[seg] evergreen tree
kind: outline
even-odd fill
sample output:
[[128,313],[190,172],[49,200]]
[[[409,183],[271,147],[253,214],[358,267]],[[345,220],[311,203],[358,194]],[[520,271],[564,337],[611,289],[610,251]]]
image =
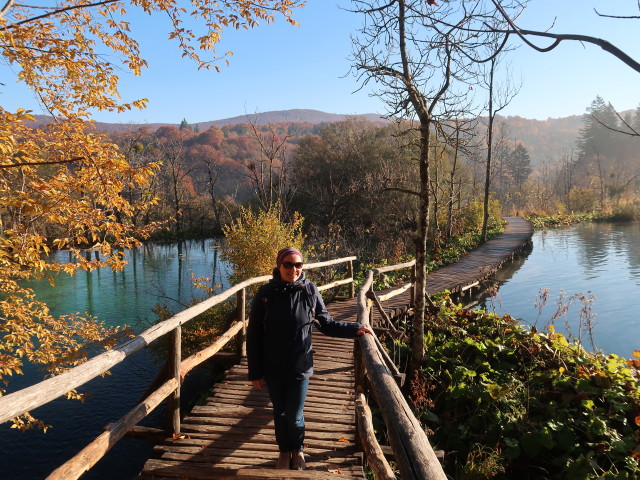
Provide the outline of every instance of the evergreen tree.
[[518,143],[512,152],[509,161],[509,169],[515,183],[519,189],[526,180],[527,180],[532,171],[529,153],[522,143]]
[[191,129],[191,128],[186,119],[184,117],[180,124],[179,128],[180,130]]
[[598,95],[587,110],[588,113],[584,116],[584,125],[580,131],[577,142],[578,144],[578,160],[583,163],[599,159],[611,158],[615,157],[618,149],[619,137],[612,129],[620,129],[619,120],[614,109],[609,102],[607,103]]

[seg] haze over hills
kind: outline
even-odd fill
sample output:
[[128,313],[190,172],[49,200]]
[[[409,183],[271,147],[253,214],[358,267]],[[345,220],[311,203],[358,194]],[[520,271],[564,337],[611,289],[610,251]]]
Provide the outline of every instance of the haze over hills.
[[497,117],[507,125],[509,132],[509,137],[515,142],[520,142],[526,147],[531,159],[532,165],[536,166],[546,163],[553,163],[558,161],[560,157],[571,153],[575,146],[579,131],[583,127],[584,115],[576,115],[562,118],[551,118],[544,120],[527,119],[517,116]]
[[[575,144],[578,133],[583,125],[583,114],[560,118],[550,118],[546,120],[529,119],[517,116],[498,117],[499,120],[505,122],[509,131],[509,137],[515,142],[521,142],[527,149],[530,155],[532,165],[536,166],[546,162],[551,163],[558,161],[561,156],[569,154],[575,148]],[[202,131],[214,126],[232,125],[251,122],[259,125],[283,123],[308,123],[312,124],[340,122],[352,115],[335,114],[309,109],[292,109],[287,110],[256,113],[205,122],[192,123],[186,118],[188,123]],[[155,130],[163,126],[179,126],[181,118],[177,123],[122,124],[95,122],[98,130],[110,133],[118,131],[134,130],[142,126]],[[386,122],[384,118],[377,114],[358,115],[372,122]],[[36,116],[38,123],[45,123],[48,117]]]
[[[184,119],[192,126],[197,126],[200,131],[205,130],[213,126],[218,126],[233,125],[251,122],[260,125],[283,123],[307,123],[314,124],[340,122],[352,116],[362,117],[371,122],[385,122],[387,120],[378,114],[348,115],[344,114],[336,114],[308,109],[289,109],[291,110],[274,111],[255,113],[248,113],[244,115],[221,119],[202,122],[190,122],[188,118]],[[96,127],[102,131],[109,132],[133,130],[143,125],[153,130],[163,126],[179,126],[182,118],[176,123],[164,123],[126,124],[96,122]]]

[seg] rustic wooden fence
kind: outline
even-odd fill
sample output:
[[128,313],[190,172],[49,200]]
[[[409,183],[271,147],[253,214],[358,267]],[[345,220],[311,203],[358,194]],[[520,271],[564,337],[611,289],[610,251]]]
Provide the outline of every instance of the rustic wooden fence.
[[[180,434],[180,386],[184,378],[192,369],[217,353],[233,339],[240,335],[241,355],[245,349],[247,287],[268,281],[272,277],[268,275],[250,279],[236,285],[151,327],[132,339],[62,374],[6,396],[0,398],[0,423],[39,407],[103,374],[132,355],[165,335],[169,335],[171,339],[168,355],[170,373],[165,382],[120,419],[106,427],[105,431],[73,457],[50,474],[48,480],[76,479],[91,468],[126,434],[136,429],[137,424],[167,398],[168,427],[164,434],[169,437]],[[396,463],[404,480],[445,480],[446,476],[423,430],[400,391],[403,378],[375,335],[362,335],[356,343],[355,373],[356,381],[356,419],[358,439],[376,479],[392,480],[396,478],[376,438],[367,396],[372,394],[381,408]],[[183,325],[209,309],[231,298],[236,295],[236,319],[228,330],[207,348],[181,361],[181,330]],[[403,264],[370,270],[357,298],[357,320],[369,326],[374,305],[387,323],[391,324],[382,307],[382,302],[411,290],[410,300],[414,298],[412,282],[379,296],[373,291],[374,274],[414,267],[415,261]],[[304,265],[307,270],[347,263],[347,277],[318,287],[322,291],[347,285],[350,297],[354,297],[353,264],[354,256],[329,261]]]
[[[196,366],[213,356],[238,335],[242,335],[241,346],[244,354],[244,336],[246,332],[246,292],[248,287],[269,281],[271,274],[244,281],[217,295],[211,297],[151,327],[130,340],[111,349],[66,372],[29,387],[0,398],[0,424],[48,403],[60,397],[108,371],[138,351],[165,335],[169,335],[171,339],[168,355],[170,373],[165,382],[119,420],[109,425],[104,432],[72,458],[49,475],[48,479],[76,479],[93,466],[108,452],[110,448],[163,401],[169,399],[168,406],[169,426],[165,433],[169,436],[180,434],[180,385],[185,376]],[[210,346],[186,359],[181,360],[181,330],[183,325],[216,305],[229,299],[236,294],[236,320],[227,331]],[[322,291],[348,285],[350,298],[355,295],[353,276],[353,262],[357,257],[347,257],[324,262],[305,264],[306,270],[346,264],[346,278],[317,287]]]
[[[370,421],[371,416],[366,399],[368,393],[372,394],[380,408],[396,463],[403,480],[446,480],[446,476],[438,459],[428,440],[426,433],[416,418],[400,390],[405,377],[399,371],[382,346],[376,336],[365,335],[360,338],[355,361],[356,404],[360,440],[369,464],[377,479],[392,479],[396,478],[376,440]],[[376,307],[385,324],[393,326],[382,305],[383,302],[409,291],[410,304],[414,301],[415,261],[368,270],[365,282],[358,294],[358,321],[368,325],[373,316],[373,308]],[[378,296],[374,293],[374,275],[408,268],[412,268],[411,282]]]

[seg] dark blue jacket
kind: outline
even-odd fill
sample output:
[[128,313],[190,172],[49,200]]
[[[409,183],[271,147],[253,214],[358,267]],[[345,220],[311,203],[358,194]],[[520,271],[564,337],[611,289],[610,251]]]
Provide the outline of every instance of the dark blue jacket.
[[329,315],[322,298],[316,286],[306,279],[303,273],[295,283],[283,282],[277,275],[268,283],[260,287],[253,300],[247,333],[247,355],[250,380],[262,379],[266,376],[288,375],[298,379],[308,378],[313,372],[313,355],[311,330],[315,318],[318,329],[327,336],[350,338],[357,336],[357,332],[362,326],[358,323],[337,322]]

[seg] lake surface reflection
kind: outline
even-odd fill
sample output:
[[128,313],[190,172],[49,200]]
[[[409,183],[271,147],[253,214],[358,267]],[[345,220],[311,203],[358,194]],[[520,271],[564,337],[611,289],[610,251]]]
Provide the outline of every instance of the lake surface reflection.
[[[555,230],[538,231],[533,234],[531,251],[499,272],[495,279],[500,283],[496,297],[479,296],[481,305],[500,314],[507,313],[531,325],[537,322],[537,328],[544,327],[556,312],[559,296],[564,295],[563,303],[567,305],[569,298],[581,293],[595,298],[590,307],[593,318],[593,336],[596,349],[630,358],[633,350],[640,349],[640,319],[638,315],[636,302],[640,299],[640,222],[627,223],[588,223]],[[580,312],[585,303],[575,300],[568,310],[566,318],[569,330],[574,336],[578,336]],[[538,308],[540,293],[547,288],[549,296],[544,307]],[[562,317],[555,321],[556,331],[567,333]],[[592,348],[588,339],[583,335],[582,339],[585,347]]]

